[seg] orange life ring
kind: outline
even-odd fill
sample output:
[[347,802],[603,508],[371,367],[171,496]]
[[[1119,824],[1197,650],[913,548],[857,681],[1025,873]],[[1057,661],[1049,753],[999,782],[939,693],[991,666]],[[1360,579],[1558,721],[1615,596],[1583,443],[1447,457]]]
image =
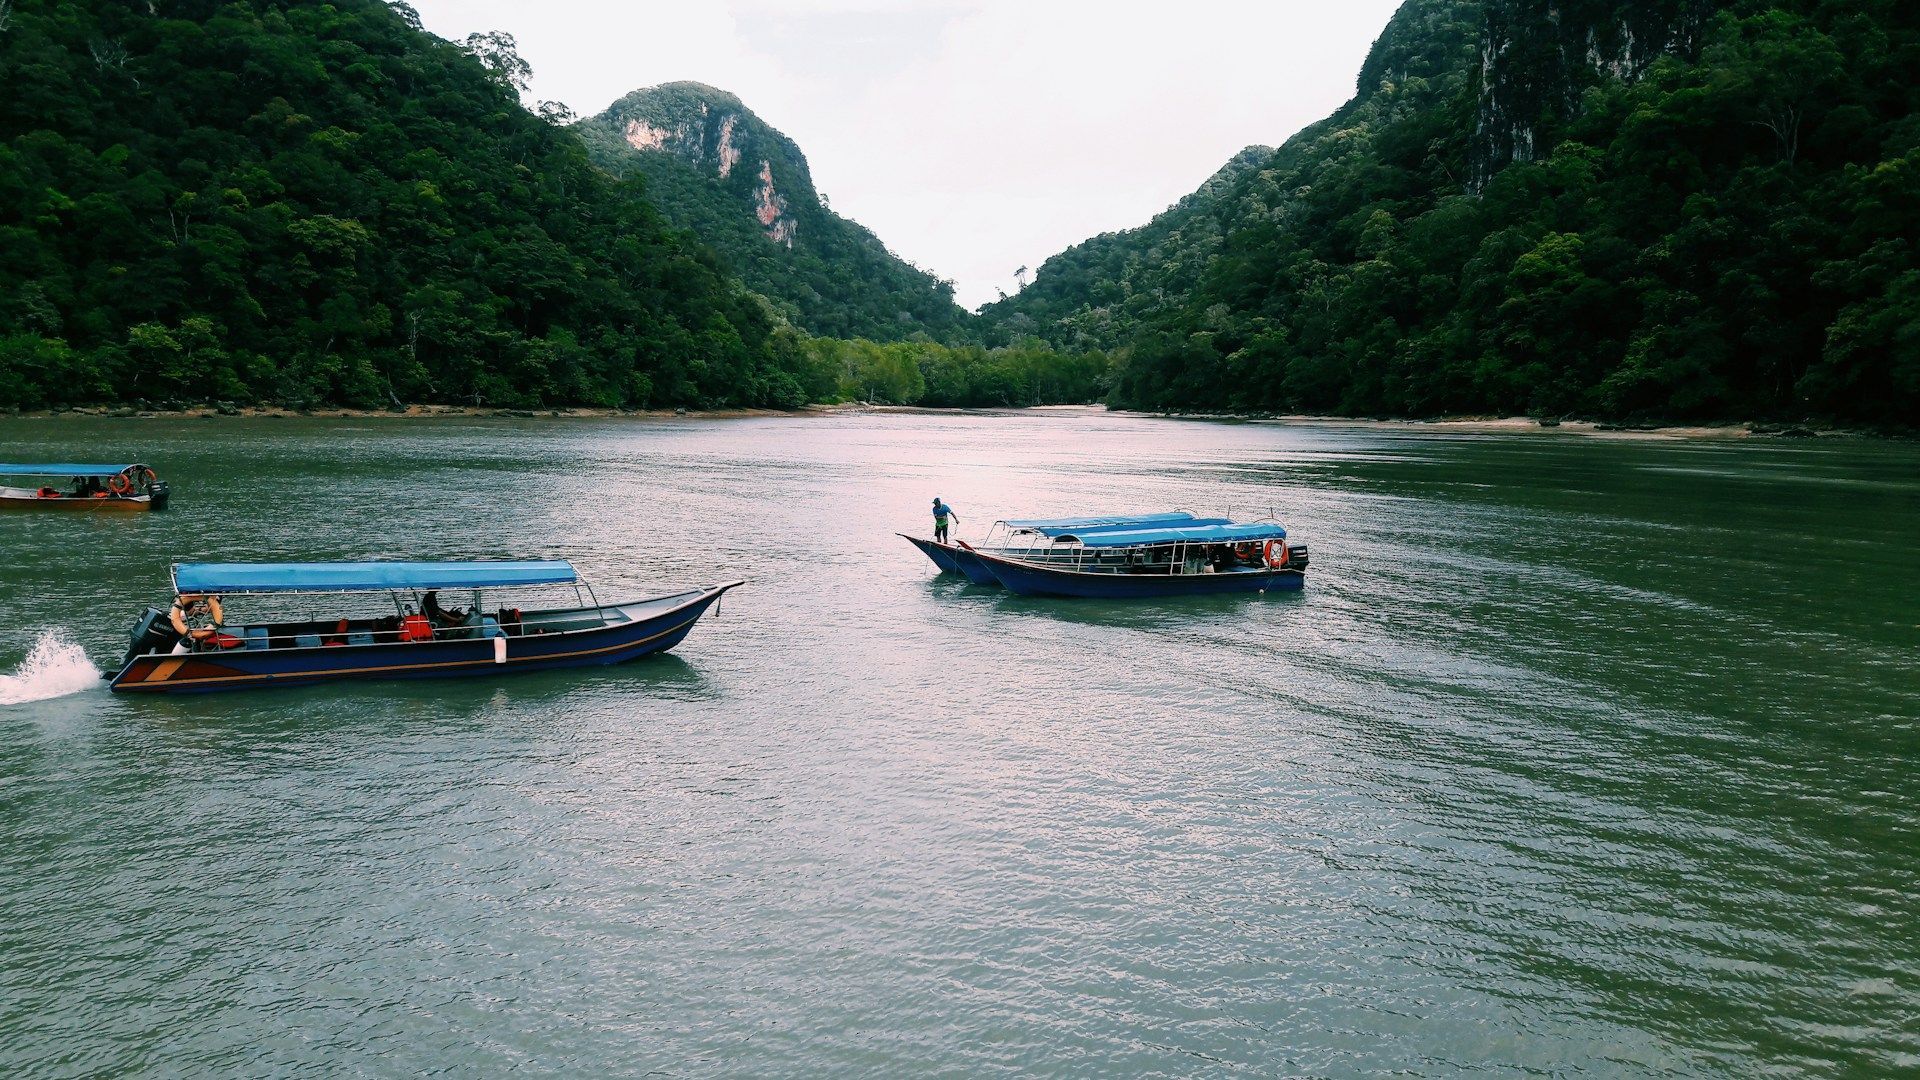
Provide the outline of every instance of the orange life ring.
[[[1264,548],[1264,557],[1269,567],[1276,570],[1285,568],[1289,561],[1289,552],[1284,539],[1267,541]],[[1276,547],[1279,551],[1276,559]]]
[[125,472],[113,475],[107,482],[107,487],[113,494],[124,496],[131,493],[134,486],[132,481]]
[[1234,554],[1237,559],[1243,562],[1248,561],[1254,555],[1254,544],[1243,542],[1234,545]]

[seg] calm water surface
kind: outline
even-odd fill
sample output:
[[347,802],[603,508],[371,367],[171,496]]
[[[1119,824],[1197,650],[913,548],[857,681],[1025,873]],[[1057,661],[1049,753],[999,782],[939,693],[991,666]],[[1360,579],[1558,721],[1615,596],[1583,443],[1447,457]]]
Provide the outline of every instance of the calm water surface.
[[[172,700],[117,699],[99,687],[0,708],[0,1072],[454,1075],[1310,1074],[1913,1075],[1920,1062],[1920,446],[1845,441],[1665,442],[1195,423],[1043,413],[705,421],[0,420],[0,457],[154,460],[175,483],[175,511],[116,521],[20,514],[0,521],[0,700],[62,689],[47,640],[72,642],[107,667],[175,559],[552,556],[574,559],[610,599],[749,577],[674,655],[611,669],[465,682],[344,686]],[[954,504],[969,536],[997,517],[1162,507],[1276,513],[1314,546],[1304,595],[1136,604],[1023,600],[945,579],[893,532],[926,530],[933,495]]]

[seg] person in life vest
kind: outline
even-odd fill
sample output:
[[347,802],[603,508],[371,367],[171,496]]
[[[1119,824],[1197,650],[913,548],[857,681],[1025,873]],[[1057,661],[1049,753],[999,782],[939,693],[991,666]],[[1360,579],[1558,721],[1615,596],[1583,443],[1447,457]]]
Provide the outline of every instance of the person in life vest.
[[958,517],[956,513],[938,497],[934,497],[932,507],[932,511],[934,519],[934,537],[936,541],[944,543],[948,541],[949,517],[957,524]]
[[213,595],[181,594],[176,599],[170,613],[171,624],[180,637],[173,650],[174,654],[185,653],[197,648],[214,647],[223,648],[238,641],[220,632],[224,621],[224,614],[218,597]]

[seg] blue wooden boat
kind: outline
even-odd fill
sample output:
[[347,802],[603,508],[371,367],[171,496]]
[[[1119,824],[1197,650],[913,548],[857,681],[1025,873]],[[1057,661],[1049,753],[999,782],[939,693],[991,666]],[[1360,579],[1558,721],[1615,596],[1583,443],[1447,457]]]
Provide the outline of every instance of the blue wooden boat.
[[[394,608],[390,615],[224,623],[205,641],[185,642],[162,611],[150,608],[131,629],[131,647],[110,689],[125,693],[199,692],[304,684],[331,680],[482,676],[498,672],[608,665],[671,649],[684,639],[702,615],[739,581],[627,603],[602,604],[566,561],[424,562],[178,564],[172,569],[176,593],[223,597],[304,594],[350,595],[387,594]],[[483,600],[505,590],[508,599],[572,587],[573,606],[483,609]],[[470,607],[464,611],[439,607],[441,590],[470,590]]]
[[64,510],[71,511],[144,511],[165,509],[171,489],[145,464],[0,463],[0,477],[26,477],[41,480],[31,486],[0,486],[0,509]]
[[1225,524],[1225,518],[1199,518],[1186,511],[1145,514],[1099,515],[1065,518],[1004,520],[995,522],[986,539],[978,546],[939,542],[897,533],[927,555],[943,573],[959,573],[975,585],[996,586],[1001,584],[993,569],[979,558],[981,552],[1040,562],[1051,561],[1062,556],[1055,551],[1056,537],[1071,532],[1076,534],[1157,525]]
[[1099,598],[1133,598],[1263,592],[1302,589],[1309,558],[1306,546],[1289,540],[1284,527],[1269,523],[1209,523],[1060,531],[1045,560],[1022,558],[1002,552],[971,552],[1008,590],[1020,595]]

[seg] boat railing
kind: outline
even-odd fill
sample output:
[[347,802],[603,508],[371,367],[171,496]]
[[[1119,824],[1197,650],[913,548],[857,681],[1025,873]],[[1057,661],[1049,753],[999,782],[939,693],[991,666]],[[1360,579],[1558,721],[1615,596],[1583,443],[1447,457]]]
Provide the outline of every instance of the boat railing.
[[[1207,557],[1207,550],[1224,542],[1209,540],[1179,540],[1144,544],[1126,547],[1089,547],[1082,545],[1056,547],[1039,556],[1027,558],[1017,555],[1006,556],[1037,564],[1066,564],[1076,572],[1110,572],[1131,570],[1140,574],[1178,576],[1220,572]],[[1232,567],[1226,573],[1258,567]]]
[[[193,654],[217,654],[240,650],[258,650],[432,643],[463,640],[484,641],[496,636],[518,638],[608,627],[634,621],[623,605],[586,605],[576,608],[527,610],[513,620],[501,620],[498,615],[482,611],[480,623],[433,624],[431,638],[410,637],[400,626],[381,627],[374,625],[397,618],[392,615],[276,620],[261,622],[227,622],[215,628],[216,640],[223,638],[233,644],[192,643],[188,651]],[[298,629],[286,629],[287,622],[297,623]],[[344,620],[348,624],[345,630],[338,627]]]
[[[303,648],[405,644],[419,644],[455,640],[484,640],[491,635],[487,631],[498,630],[503,636],[518,637],[518,624],[470,626],[434,626],[432,638],[404,637],[401,629],[375,629],[364,626],[350,626],[345,631],[322,626],[275,634],[267,627],[232,622],[215,628],[215,638],[191,644],[188,651],[194,654],[216,654],[242,650],[269,650]],[[232,644],[208,643],[223,640]]]

